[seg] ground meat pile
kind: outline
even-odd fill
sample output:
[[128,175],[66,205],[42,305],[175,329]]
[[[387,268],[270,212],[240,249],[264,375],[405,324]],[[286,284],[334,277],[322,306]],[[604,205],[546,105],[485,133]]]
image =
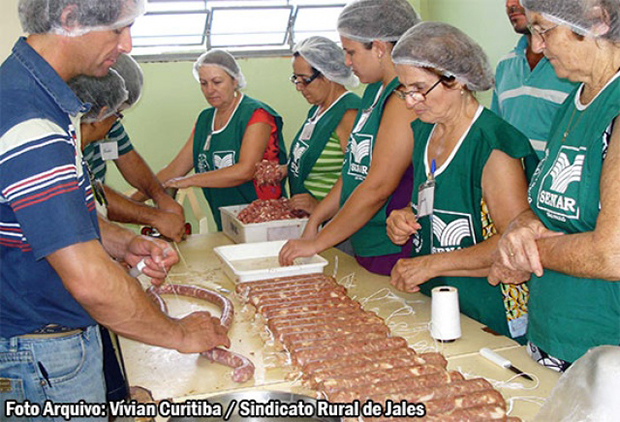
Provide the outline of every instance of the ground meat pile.
[[271,185],[278,185],[282,179],[281,174],[279,171],[279,166],[278,162],[265,160],[263,160],[256,164],[256,172],[254,178],[258,186]]
[[247,224],[289,219],[302,218],[308,216],[303,210],[293,210],[290,205],[288,199],[284,198],[275,199],[263,200],[259,199],[254,201],[241,211],[237,217],[242,223]]

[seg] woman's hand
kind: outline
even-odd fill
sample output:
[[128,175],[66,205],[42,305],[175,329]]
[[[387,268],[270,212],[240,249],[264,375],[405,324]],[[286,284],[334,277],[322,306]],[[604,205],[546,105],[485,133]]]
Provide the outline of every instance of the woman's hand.
[[308,193],[293,195],[290,200],[290,204],[293,209],[298,210],[304,210],[307,214],[311,214],[318,205],[319,201],[310,194]]
[[319,252],[316,246],[314,240],[302,239],[298,239],[294,240],[290,240],[281,248],[279,255],[279,263],[283,266],[294,265],[294,259],[298,257],[309,257],[314,255]]
[[164,182],[163,185],[164,188],[176,188],[178,189],[190,187],[193,185],[190,182],[189,177],[183,176],[185,177],[179,177],[170,179]]
[[427,255],[414,258],[403,259],[399,259],[396,264],[392,269],[391,273],[390,284],[399,290],[412,293],[419,291],[419,285],[435,277],[432,267],[432,255]]
[[491,285],[495,286],[500,283],[509,284],[521,284],[529,280],[531,276],[531,273],[523,271],[517,271],[511,270],[501,264],[499,260],[496,260],[493,264],[490,270],[488,277],[488,281]]
[[391,212],[386,221],[387,227],[387,235],[394,244],[399,245],[405,244],[410,237],[418,231],[421,227],[416,218],[411,208],[407,207],[399,210],[395,210]]
[[538,276],[542,276],[543,270],[538,249],[536,242],[539,239],[561,235],[564,233],[548,230],[543,224],[534,214],[531,210],[526,210],[514,219],[503,234],[498,244],[499,258],[499,263],[509,270],[536,274]]

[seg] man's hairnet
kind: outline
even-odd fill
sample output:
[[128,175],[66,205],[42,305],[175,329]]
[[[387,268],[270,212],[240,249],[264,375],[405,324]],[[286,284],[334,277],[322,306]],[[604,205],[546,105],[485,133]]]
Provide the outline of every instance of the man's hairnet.
[[123,52],[111,68],[118,72],[125,82],[125,86],[128,92],[128,98],[126,102],[128,106],[134,105],[139,99],[142,93],[143,81],[143,74],[139,64],[129,55]]
[[297,53],[313,67],[323,74],[328,80],[344,85],[354,87],[358,85],[359,81],[350,68],[345,65],[345,60],[344,51],[334,42],[326,37],[318,36],[312,36],[296,44],[292,53]]
[[91,105],[90,110],[82,116],[82,123],[89,123],[101,121],[111,116],[118,111],[119,107],[127,101],[128,95],[123,78],[115,71],[111,69],[105,77],[94,77],[83,75],[78,76],[68,81],[69,86],[80,100]]
[[30,34],[53,33],[69,36],[78,36],[93,31],[109,30],[121,28],[129,25],[145,12],[146,0],[19,0],[19,16],[23,31]]
[[389,42],[398,40],[404,32],[420,21],[418,14],[407,0],[355,0],[345,6],[338,18],[337,29],[340,35],[355,41],[366,43],[376,40]]
[[228,73],[231,77],[237,81],[238,87],[239,89],[243,89],[246,85],[246,80],[237,63],[233,56],[225,50],[217,49],[212,49],[202,54],[196,61],[193,66],[193,74],[197,81],[199,81],[199,75],[198,71],[201,66],[212,65],[219,67]]
[[544,18],[556,23],[570,27],[574,32],[586,36],[606,38],[612,41],[620,41],[620,0],[521,0],[522,6],[528,10],[542,14]]
[[466,85],[470,91],[484,91],[490,89],[494,83],[493,72],[486,55],[482,48],[475,41],[458,29],[448,24],[439,22],[422,22],[409,30],[404,34],[396,45],[392,53],[392,59],[395,64],[411,65],[416,67],[436,69],[448,77],[453,76],[460,82]]

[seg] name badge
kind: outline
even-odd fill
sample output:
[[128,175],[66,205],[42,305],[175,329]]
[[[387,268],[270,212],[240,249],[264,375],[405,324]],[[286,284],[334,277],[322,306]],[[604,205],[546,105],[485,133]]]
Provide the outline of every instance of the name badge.
[[316,123],[312,122],[307,122],[304,126],[300,135],[299,139],[303,141],[307,141],[311,139]]
[[428,216],[433,214],[434,203],[434,199],[435,179],[429,179],[420,185],[418,189],[418,194],[417,219],[420,219],[422,217]]
[[106,161],[109,160],[115,160],[119,158],[118,150],[118,146],[117,142],[102,142],[98,145],[100,145],[100,150],[102,159]]
[[357,133],[358,132],[363,128],[369,117],[372,112],[372,108],[370,109],[365,109],[360,116],[360,117],[354,129],[353,128],[353,133]]

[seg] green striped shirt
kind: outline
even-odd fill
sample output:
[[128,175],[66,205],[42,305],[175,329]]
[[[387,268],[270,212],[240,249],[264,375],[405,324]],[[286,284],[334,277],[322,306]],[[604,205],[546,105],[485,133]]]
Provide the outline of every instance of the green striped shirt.
[[304,182],[304,186],[316,199],[320,201],[324,199],[338,179],[341,173],[344,156],[338,136],[334,130],[331,135],[324,149],[310,172]]

